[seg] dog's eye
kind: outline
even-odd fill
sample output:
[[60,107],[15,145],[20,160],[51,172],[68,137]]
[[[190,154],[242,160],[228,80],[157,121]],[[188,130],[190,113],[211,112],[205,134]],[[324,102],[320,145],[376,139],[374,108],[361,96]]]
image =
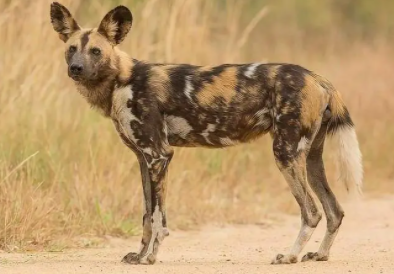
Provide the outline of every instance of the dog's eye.
[[69,48],[69,52],[72,53],[76,52],[77,48],[76,46],[70,46]]
[[91,50],[92,54],[93,54],[97,56],[99,56],[101,54],[101,50],[97,48],[92,48]]

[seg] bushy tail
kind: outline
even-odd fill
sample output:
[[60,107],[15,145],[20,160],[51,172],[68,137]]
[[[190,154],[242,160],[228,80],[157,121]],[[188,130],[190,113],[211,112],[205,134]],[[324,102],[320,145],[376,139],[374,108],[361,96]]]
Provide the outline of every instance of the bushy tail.
[[359,145],[353,122],[345,105],[340,95],[336,90],[332,90],[329,105],[330,110],[332,115],[328,126],[328,135],[331,135],[335,146],[337,157],[337,166],[339,173],[339,180],[344,183],[349,193],[361,195],[362,191],[363,170],[362,163],[362,156],[359,147]]

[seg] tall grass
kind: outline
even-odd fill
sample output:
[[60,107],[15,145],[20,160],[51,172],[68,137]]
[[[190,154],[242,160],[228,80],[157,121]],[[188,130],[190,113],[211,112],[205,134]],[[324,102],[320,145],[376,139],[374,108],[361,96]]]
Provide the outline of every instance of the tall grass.
[[[105,235],[125,236],[140,232],[142,195],[138,163],[132,152],[121,143],[111,123],[92,110],[77,93],[72,82],[68,79],[63,54],[63,45],[52,28],[49,17],[49,1],[0,0],[0,249],[9,250],[50,248],[93,243],[84,239]],[[394,161],[389,152],[393,149],[394,127],[391,120],[394,115],[392,50],[384,35],[388,30],[379,30],[366,40],[363,35],[349,39],[343,33],[341,25],[330,25],[331,19],[315,25],[300,22],[299,10],[290,8],[308,9],[299,1],[289,6],[282,1],[262,1],[260,6],[254,1],[155,0],[137,1],[70,1],[64,1],[82,26],[96,26],[109,9],[120,3],[132,7],[135,19],[132,31],[121,47],[135,58],[157,62],[187,62],[206,65],[234,62],[291,62],[303,65],[328,77],[343,94],[356,123],[364,158],[366,191],[386,192],[394,190],[392,182]],[[292,197],[273,160],[270,136],[253,143],[224,150],[190,149],[176,149],[175,157],[170,167],[168,199],[169,228],[185,228],[208,222],[259,222],[274,215],[277,210],[292,212],[296,207]],[[338,193],[342,191],[334,182],[333,163],[329,150],[326,154],[329,176]],[[324,7],[336,1],[322,1]],[[322,30],[327,30],[328,36],[321,35]],[[314,16],[307,10],[308,17]]]

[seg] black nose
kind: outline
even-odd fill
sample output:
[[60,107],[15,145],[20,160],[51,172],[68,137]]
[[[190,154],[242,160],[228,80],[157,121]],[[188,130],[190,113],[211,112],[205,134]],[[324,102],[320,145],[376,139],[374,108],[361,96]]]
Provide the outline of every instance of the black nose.
[[79,75],[81,74],[83,70],[83,66],[78,64],[73,64],[70,66],[70,70],[73,75]]

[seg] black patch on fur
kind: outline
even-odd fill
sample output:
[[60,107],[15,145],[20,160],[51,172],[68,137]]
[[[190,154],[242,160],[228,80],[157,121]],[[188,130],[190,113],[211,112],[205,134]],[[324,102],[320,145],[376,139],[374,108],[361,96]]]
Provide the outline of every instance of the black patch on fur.
[[344,127],[353,127],[354,125],[347,108],[345,106],[344,108],[344,114],[340,116],[332,116],[328,123],[328,128],[327,133],[331,135],[335,134],[335,133],[339,128]]
[[169,73],[170,83],[174,96],[178,96],[178,97],[183,94],[184,90],[185,90],[186,80],[189,75],[190,78],[194,88],[195,88],[196,81],[194,81],[196,70],[200,67],[186,64],[183,64],[170,69],[169,68]]
[[131,77],[127,85],[132,85],[133,89],[133,91],[138,92],[142,92],[146,90],[147,90],[147,82],[149,75],[150,70],[152,65],[140,62],[134,65],[132,69]]
[[122,25],[127,24],[128,22],[132,23],[133,18],[131,13],[127,8],[123,6],[118,6],[120,7],[115,8],[115,11],[112,18],[113,18],[113,20],[117,22],[118,28],[119,28],[115,36],[115,41],[116,43],[120,43],[124,38],[125,33],[124,32],[122,29]]
[[228,66],[229,65],[221,65],[219,66],[214,67],[210,70],[201,72],[200,76],[204,84],[208,83],[212,83],[214,79],[215,76],[219,76]]
[[81,38],[81,51],[83,51],[84,50],[86,46],[89,41],[89,36],[91,33],[91,31],[88,31],[84,33]]

